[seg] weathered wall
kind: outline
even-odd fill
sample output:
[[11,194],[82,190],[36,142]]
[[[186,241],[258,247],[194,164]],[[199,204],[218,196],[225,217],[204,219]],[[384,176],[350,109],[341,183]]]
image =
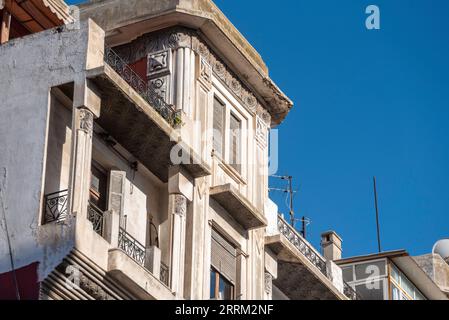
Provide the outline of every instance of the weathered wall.
[[[126,162],[97,138],[94,138],[93,147],[93,159],[99,163],[104,169],[109,170],[114,169],[126,172],[124,199],[124,213],[127,217],[127,231],[142,244],[145,245],[147,238],[147,218],[152,217],[153,223],[157,226],[167,221],[167,205],[168,201],[167,190],[167,186],[158,179],[147,169],[143,165],[139,165],[137,172],[134,172]],[[132,156],[126,154],[124,150],[120,152],[132,160]],[[164,235],[159,231],[160,237]],[[116,149],[120,148],[116,145]],[[163,237],[160,241],[165,239]]]
[[70,163],[72,143],[72,111],[71,106],[66,105],[52,90],[50,97],[50,111],[47,148],[46,164],[45,169],[46,173],[45,180],[44,195],[69,189]]
[[44,165],[46,161],[45,155],[48,125],[50,88],[62,84],[71,82],[82,77],[85,69],[88,44],[88,32],[91,22],[86,22],[77,30],[55,29],[14,40],[0,46],[0,113],[0,184],[1,188],[0,199],[0,219],[1,223],[0,236],[0,274],[11,269],[5,224],[8,227],[15,267],[19,268],[39,261],[39,279],[45,277],[72,247],[70,227],[53,224],[41,227],[38,220],[44,188]]

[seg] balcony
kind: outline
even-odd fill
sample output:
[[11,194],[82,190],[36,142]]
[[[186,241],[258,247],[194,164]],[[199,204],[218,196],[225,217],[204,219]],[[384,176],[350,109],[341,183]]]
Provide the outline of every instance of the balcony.
[[142,80],[111,48],[105,48],[104,65],[89,71],[87,76],[97,87],[101,93],[102,100],[101,115],[97,122],[109,135],[131,153],[163,182],[168,182],[168,169],[171,164],[170,153],[173,147],[177,145],[182,149],[184,153],[189,155],[189,164],[182,164],[194,178],[210,175],[210,168],[193,149],[184,142],[177,128],[182,121],[180,111],[163,100],[146,81]]
[[316,249],[307,241],[290,225],[280,216],[278,216],[277,226],[278,230],[278,234],[266,237],[266,245],[273,253],[277,255],[278,265],[278,278],[272,282],[278,288],[288,297],[293,300],[302,300],[306,299],[319,300],[346,300],[354,298],[349,293],[349,288],[343,288],[339,289],[334,285],[327,262]]
[[268,224],[263,214],[252,205],[249,200],[244,197],[237,189],[230,184],[224,184],[226,185],[215,186],[210,189],[210,196],[219,204],[241,225],[246,229],[251,229],[264,227]]
[[43,223],[45,224],[53,222],[61,222],[66,218],[68,211],[67,207],[68,203],[68,190],[64,190],[45,195],[44,200],[45,207],[44,208],[44,219]]

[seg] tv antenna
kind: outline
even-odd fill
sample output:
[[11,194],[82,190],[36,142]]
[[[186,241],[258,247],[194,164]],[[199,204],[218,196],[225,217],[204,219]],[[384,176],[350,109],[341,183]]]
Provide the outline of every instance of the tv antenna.
[[374,175],[373,179],[374,197],[375,206],[376,216],[377,234],[378,249],[379,253],[382,252],[381,246],[380,233],[379,215],[378,206],[377,190],[376,183],[376,178]]
[[303,237],[306,238],[306,227],[311,223],[310,219],[304,216],[299,219],[295,218],[293,197],[297,191],[293,191],[293,177],[288,175],[285,176],[273,175],[271,177],[287,181],[287,186],[284,188],[269,188],[269,191],[277,191],[289,194],[289,203],[286,203],[289,209],[290,223],[294,229],[297,221],[301,221],[302,228],[300,232]]

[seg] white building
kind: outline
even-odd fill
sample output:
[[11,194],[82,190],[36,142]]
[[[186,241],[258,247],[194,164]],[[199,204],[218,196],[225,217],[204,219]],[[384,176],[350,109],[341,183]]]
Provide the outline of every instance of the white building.
[[0,112],[0,175],[2,227],[0,231],[0,282],[9,283],[10,291],[0,292],[0,297],[15,294],[23,298],[54,299],[347,299],[353,295],[343,283],[341,269],[323,257],[277,214],[277,208],[268,198],[268,155],[269,129],[281,124],[293,104],[272,81],[262,58],[210,0],[132,1],[102,0],[80,6],[80,22],[10,40],[0,46]]

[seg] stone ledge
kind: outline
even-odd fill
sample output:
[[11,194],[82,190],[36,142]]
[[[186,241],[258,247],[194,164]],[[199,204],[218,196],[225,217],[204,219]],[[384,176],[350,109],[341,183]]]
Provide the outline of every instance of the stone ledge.
[[120,249],[109,249],[108,270],[107,274],[118,281],[131,292],[141,299],[146,300],[173,300],[175,297],[171,290],[164,285],[161,281],[148,271],[137,263]]
[[226,185],[215,186],[210,189],[210,196],[219,204],[240,224],[246,229],[251,229],[265,227],[267,224],[266,218],[249,202],[249,200],[242,196],[239,191],[230,184],[224,184]]

